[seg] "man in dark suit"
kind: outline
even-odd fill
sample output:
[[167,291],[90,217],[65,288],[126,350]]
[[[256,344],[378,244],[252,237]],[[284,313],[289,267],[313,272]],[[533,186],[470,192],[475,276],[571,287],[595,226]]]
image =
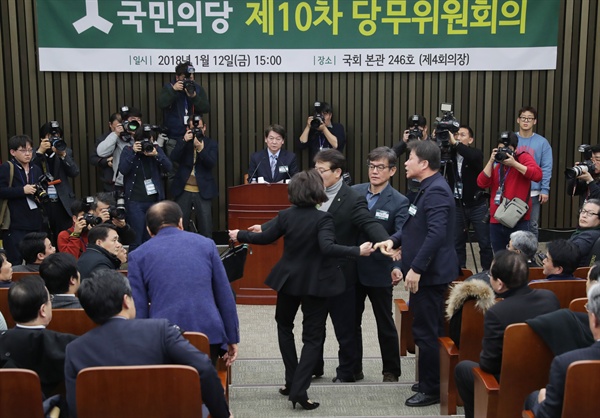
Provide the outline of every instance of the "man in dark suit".
[[67,345],[77,337],[73,335],[60,333],[45,329],[52,319],[52,297],[46,288],[42,279],[37,276],[27,276],[14,283],[8,293],[8,300],[10,312],[16,323],[15,328],[0,333],[0,367],[12,367],[23,368],[35,371],[39,375],[43,393],[46,397],[55,394],[64,380],[64,373],[65,351]]
[[[398,337],[392,314],[392,307],[393,289],[389,274],[394,266],[401,266],[399,261],[394,262],[391,258],[379,253],[375,253],[368,257],[357,259],[358,279],[356,286],[356,330],[357,356],[354,371],[355,378],[363,375],[362,366],[363,349],[361,324],[367,295],[371,302],[376,321],[380,348],[383,365],[382,373],[384,382],[397,382],[401,373]],[[367,205],[372,217],[378,221],[390,235],[401,229],[408,216],[409,200],[390,185],[390,179],[396,172],[397,157],[394,151],[388,147],[380,147],[371,151],[368,156],[369,182],[351,187],[367,199]]]
[[200,116],[196,115],[190,121],[188,130],[184,136],[182,141],[178,141],[170,156],[173,163],[179,164],[171,185],[171,193],[176,203],[181,207],[183,214],[183,225],[185,230],[190,230],[189,225],[192,208],[194,206],[196,217],[196,230],[202,235],[208,238],[212,238],[212,199],[218,195],[218,189],[212,171],[218,161],[218,146],[215,140],[206,136],[206,125]]
[[77,266],[78,270],[81,274],[81,278],[87,278],[91,276],[91,273],[99,269],[118,269],[127,259],[126,251],[120,243],[118,234],[114,225],[110,224],[101,224],[92,228],[88,234],[88,245],[86,250],[81,256],[77,262]]
[[502,362],[503,342],[505,330],[511,324],[524,322],[540,315],[560,309],[560,304],[555,294],[548,290],[532,289],[528,286],[528,268],[527,261],[524,255],[506,250],[496,253],[490,269],[490,284],[498,297],[504,298],[487,311],[484,318],[484,334],[479,364],[470,360],[461,361],[455,369],[455,379],[458,391],[464,402],[465,414],[467,418],[472,418],[474,414],[474,376],[472,371],[473,367],[480,367],[483,371],[495,375],[499,381]]
[[267,148],[252,154],[248,171],[248,183],[257,182],[275,183],[290,180],[292,176],[298,172],[298,168],[295,154],[289,151],[282,149],[286,136],[286,132],[282,125],[274,124],[266,128],[265,133],[265,141]]
[[72,254],[59,252],[46,257],[42,262],[39,270],[40,276],[44,281],[49,292],[54,296],[53,305],[53,309],[80,309],[81,306],[76,296],[76,292],[80,285],[80,281],[81,277],[77,269],[77,261]]
[[135,320],[136,310],[127,278],[112,270],[102,270],[94,273],[91,278],[83,281],[78,291],[78,297],[87,315],[100,326],[88,332],[67,348],[64,370],[70,417],[76,418],[76,378],[79,371],[87,367],[174,364],[188,365],[195,368],[199,373],[203,403],[213,417],[229,417],[230,415],[220,380],[209,358],[191,345],[181,334],[181,329],[164,319],[155,319]]
[[592,346],[571,351],[565,353],[555,357],[551,365],[549,382],[545,389],[533,392],[526,401],[525,408],[533,410],[536,418],[561,418],[567,371],[571,363],[581,360],[600,360],[600,285],[596,284],[591,287],[588,293],[588,302],[586,308],[588,312],[589,326],[595,341]]
[[402,247],[402,267],[392,269],[392,280],[399,281],[404,277],[406,289],[410,291],[410,308],[414,315],[413,332],[415,343],[419,348],[419,383],[412,388],[418,393],[406,400],[406,406],[425,406],[439,402],[440,371],[438,338],[443,332],[443,320],[444,298],[448,285],[457,277],[459,269],[458,260],[453,243],[454,233],[455,206],[453,194],[445,180],[439,172],[441,161],[440,149],[434,141],[413,141],[408,144],[410,155],[405,164],[407,178],[419,180],[420,189],[408,211],[409,217],[402,229],[398,231],[385,243],[376,244],[383,247],[382,252],[391,254],[393,248]]

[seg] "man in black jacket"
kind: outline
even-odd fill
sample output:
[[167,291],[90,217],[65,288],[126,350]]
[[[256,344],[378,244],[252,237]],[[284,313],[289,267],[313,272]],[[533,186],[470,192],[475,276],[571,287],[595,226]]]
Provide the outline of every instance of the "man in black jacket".
[[92,272],[99,269],[118,269],[122,263],[126,262],[127,256],[125,250],[119,241],[119,237],[115,227],[110,224],[101,224],[92,228],[88,234],[88,243],[87,250],[82,254],[77,263],[77,267],[80,273],[82,279],[90,277]]
[[468,360],[461,361],[455,369],[455,378],[458,391],[464,402],[465,414],[466,418],[472,418],[474,414],[474,376],[472,371],[473,367],[480,367],[483,371],[495,375],[499,381],[501,368],[504,332],[509,325],[524,322],[529,319],[560,309],[560,304],[555,294],[548,290],[538,289],[531,289],[528,285],[528,270],[527,261],[524,255],[510,251],[504,250],[497,253],[490,269],[490,283],[497,296],[505,299],[497,303],[486,312],[484,319],[484,334],[479,364]]
[[467,125],[461,125],[456,135],[449,135],[452,151],[452,159],[450,164],[446,163],[446,178],[454,194],[456,206],[455,248],[462,268],[466,268],[466,240],[470,225],[473,227],[479,247],[480,261],[483,270],[489,270],[493,256],[490,240],[489,229],[489,224],[486,218],[488,213],[487,200],[482,189],[477,186],[477,177],[483,169],[483,152],[479,149],[472,147],[474,141],[473,130]]

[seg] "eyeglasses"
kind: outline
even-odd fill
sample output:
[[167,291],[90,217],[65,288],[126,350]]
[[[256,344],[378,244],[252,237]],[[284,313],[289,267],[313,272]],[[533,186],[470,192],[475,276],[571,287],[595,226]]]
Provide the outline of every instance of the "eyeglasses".
[[582,208],[579,212],[580,214],[592,216],[598,216],[599,214],[600,213],[596,213],[583,209]]
[[16,151],[20,152],[24,154],[30,154],[34,151],[33,150],[32,148],[27,148],[29,149],[17,149]]
[[374,171],[382,171],[388,168],[390,168],[393,166],[378,165],[368,164],[367,166],[369,170]]
[[49,294],[49,298],[47,302],[53,302],[53,301],[55,297],[53,294]]
[[316,168],[317,171],[321,174],[326,173],[324,172],[332,171],[332,169]]
[[520,117],[520,121],[521,120],[525,122],[530,122],[536,119],[533,117]]

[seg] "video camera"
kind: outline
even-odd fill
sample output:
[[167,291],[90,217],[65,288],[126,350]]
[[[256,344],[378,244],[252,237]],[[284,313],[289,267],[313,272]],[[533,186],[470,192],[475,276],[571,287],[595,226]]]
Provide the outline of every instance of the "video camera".
[[49,140],[52,146],[58,151],[62,152],[66,150],[67,146],[66,142],[62,138],[61,130],[58,121],[50,121],[50,136]]
[[565,177],[568,179],[572,179],[577,177],[587,172],[591,173],[593,175],[595,172],[595,165],[591,159],[592,157],[592,151],[591,146],[586,144],[579,145],[578,152],[582,153],[583,161],[578,163],[573,167],[565,169]]
[[191,79],[191,74],[195,74],[195,68],[191,65],[189,65],[185,74],[185,78],[183,81],[183,86],[186,91],[189,95],[193,94],[196,90],[195,85],[195,83],[193,79]]
[[314,109],[313,118],[310,125],[311,129],[316,130],[325,122],[324,117],[322,110],[322,106],[320,102],[316,101],[314,104]]
[[199,126],[201,120],[201,116],[199,115],[194,115],[192,120],[193,126],[192,130],[191,130],[194,137],[200,141],[203,141],[204,137],[204,135],[202,130]]
[[423,139],[423,131],[419,128],[422,124],[422,116],[415,114],[409,118],[408,137],[408,142],[417,139]]
[[500,134],[500,139],[499,137],[498,143],[502,143],[504,146],[498,149],[496,153],[494,158],[496,162],[501,162],[505,160],[510,156],[514,156],[514,150],[513,150],[507,146],[510,142],[510,138],[511,132],[509,131],[505,131]]
[[435,137],[441,152],[441,158],[442,164],[451,160],[451,152],[450,135],[454,135],[459,131],[460,123],[454,116],[452,109],[452,104],[448,103],[442,103],[440,106],[443,115],[437,119],[437,125],[435,131]]

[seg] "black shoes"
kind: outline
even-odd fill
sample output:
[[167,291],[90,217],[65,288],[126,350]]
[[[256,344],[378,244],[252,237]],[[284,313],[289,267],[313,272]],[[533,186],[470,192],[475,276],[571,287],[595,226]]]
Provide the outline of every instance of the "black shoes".
[[411,386],[411,390],[414,392],[420,392],[420,389],[418,381],[417,383],[416,383]]
[[389,372],[385,372],[384,374],[383,372],[383,381],[384,383],[389,382],[398,382],[399,380],[398,376],[394,375],[394,374]]
[[318,408],[320,404],[317,402],[313,402],[309,400],[305,400],[301,401],[300,400],[298,401],[291,401],[294,409],[296,408],[296,403],[299,403],[302,407],[303,409],[308,410],[312,410]]
[[359,381],[364,379],[364,374],[361,370],[361,372],[355,373],[354,376],[355,381]]
[[290,393],[290,388],[286,385],[283,387],[279,388],[279,392],[281,395],[288,396]]
[[432,405],[440,402],[439,395],[430,395],[420,392],[419,392],[409,398],[405,401],[405,405],[411,407],[420,407]]
[[[356,381],[354,377],[353,377],[350,379],[343,379],[336,376],[332,380],[333,383],[351,383]],[[363,377],[364,379],[364,374]]]
[[312,377],[315,378],[319,378],[323,376],[324,375],[324,371],[325,370],[321,369],[317,371],[315,371],[313,372]]

